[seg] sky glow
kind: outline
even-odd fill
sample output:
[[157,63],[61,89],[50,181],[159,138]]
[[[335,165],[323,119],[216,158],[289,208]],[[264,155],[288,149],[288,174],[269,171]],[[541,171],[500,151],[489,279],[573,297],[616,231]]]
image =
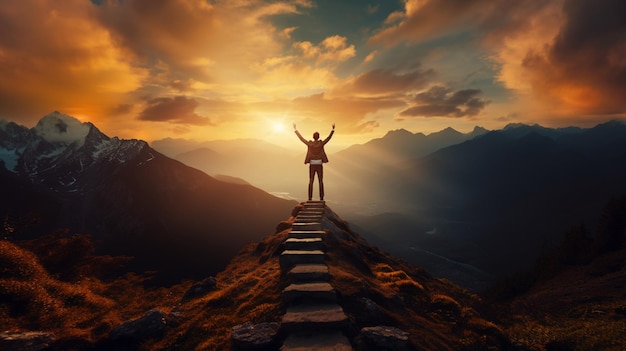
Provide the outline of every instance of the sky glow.
[[270,133],[278,144],[292,139],[292,121],[309,134],[316,130],[323,134],[337,123],[337,144],[361,143],[395,129],[431,133],[449,126],[467,133],[477,124],[492,130],[514,122],[537,123],[551,127],[570,125],[589,126],[626,115],[626,3],[621,0],[480,0],[468,1],[440,0],[375,1],[293,0],[166,0],[69,0],[63,1],[7,0],[0,2],[0,118],[32,127],[44,115],[56,110],[93,123],[108,135],[153,140],[169,137],[206,140],[262,137]]

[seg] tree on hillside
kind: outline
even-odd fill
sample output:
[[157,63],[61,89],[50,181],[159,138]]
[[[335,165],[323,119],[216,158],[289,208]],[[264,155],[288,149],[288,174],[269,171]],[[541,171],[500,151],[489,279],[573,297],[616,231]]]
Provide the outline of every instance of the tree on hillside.
[[622,195],[622,196],[610,198],[610,200],[604,209],[599,222],[594,248],[597,253],[603,253],[616,250],[623,246],[626,235],[626,196]]

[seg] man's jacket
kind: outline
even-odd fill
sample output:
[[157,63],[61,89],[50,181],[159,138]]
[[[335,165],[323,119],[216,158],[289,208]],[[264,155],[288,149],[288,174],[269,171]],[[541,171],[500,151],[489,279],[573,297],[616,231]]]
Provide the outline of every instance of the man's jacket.
[[310,163],[311,160],[322,160],[323,163],[327,163],[328,159],[324,149],[324,145],[329,141],[334,133],[333,129],[330,134],[326,139],[322,140],[310,140],[308,141],[302,137],[302,135],[296,130],[295,132],[301,141],[308,146],[308,150],[304,162],[305,164]]

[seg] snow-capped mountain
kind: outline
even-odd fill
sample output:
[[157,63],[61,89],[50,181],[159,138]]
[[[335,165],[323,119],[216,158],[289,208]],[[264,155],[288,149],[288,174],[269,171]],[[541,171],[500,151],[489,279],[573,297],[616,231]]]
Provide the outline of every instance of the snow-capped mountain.
[[147,152],[143,158],[137,158],[148,143],[138,140],[122,140],[116,137],[110,138],[101,132],[91,123],[83,123],[72,117],[56,111],[43,117],[34,128],[29,129],[11,122],[0,124],[0,166],[15,174],[59,192],[73,192],[81,190],[98,179],[89,176],[96,174],[104,168],[132,161],[140,164],[154,159],[154,154]]
[[292,209],[295,202],[280,199],[247,184],[234,184],[220,181],[204,173],[165,156],[151,148],[146,142],[138,140],[123,140],[106,136],[90,123],[83,123],[72,117],[56,112],[43,117],[36,126],[30,129],[10,122],[0,122],[0,217],[4,222],[0,230],[0,235],[24,239],[40,236],[65,227],[72,233],[91,233],[98,244],[96,249],[107,254],[132,256],[134,268],[154,270],[173,279],[189,276],[201,276],[213,274],[223,267],[244,245],[263,237],[274,230],[276,222],[284,217],[284,213]]

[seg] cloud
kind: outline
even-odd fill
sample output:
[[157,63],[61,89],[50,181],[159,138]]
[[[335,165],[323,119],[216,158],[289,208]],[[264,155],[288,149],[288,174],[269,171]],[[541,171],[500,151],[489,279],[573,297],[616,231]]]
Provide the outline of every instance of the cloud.
[[390,24],[369,39],[372,44],[387,46],[394,46],[404,42],[414,43],[450,34],[465,27],[469,24],[480,22],[485,15],[485,7],[490,7],[485,0],[466,1],[452,0],[406,0],[404,12],[394,12],[389,15],[386,22]]
[[356,54],[355,45],[347,45],[347,38],[339,35],[326,37],[318,46],[308,41],[295,42],[293,46],[301,52],[303,58],[310,59],[314,59],[317,65],[327,62],[333,63],[337,63],[345,61],[355,56]]
[[[153,84],[167,86],[171,82],[176,80],[184,82],[190,79],[207,84],[238,83],[253,80],[255,72],[249,68],[267,57],[280,55],[283,47],[283,40],[287,40],[292,29],[278,30],[270,22],[268,17],[279,14],[294,14],[299,12],[299,8],[311,6],[307,1],[231,1],[179,0],[163,1],[141,0],[129,0],[127,1],[109,1],[102,4],[98,11],[100,22],[111,31],[117,43],[136,56],[138,65],[151,69]],[[155,63],[159,63],[161,68],[154,69]]]
[[398,99],[362,98],[350,97],[336,97],[328,96],[324,93],[321,93],[299,98],[292,100],[290,114],[297,116],[302,120],[307,121],[315,121],[315,125],[324,120],[328,125],[335,122],[342,126],[342,131],[346,133],[363,133],[368,132],[379,125],[377,122],[367,118],[379,111],[389,109],[398,109],[405,105],[405,101]]
[[125,52],[114,45],[107,30],[95,22],[94,5],[87,1],[78,0],[56,1],[8,0],[0,2],[0,114],[21,117],[29,114],[33,120],[55,109],[62,108],[68,113],[82,114],[87,110],[103,112],[110,102],[118,99],[121,94],[139,87],[146,73],[143,69],[134,67]]
[[473,117],[479,114],[490,101],[476,97],[482,93],[479,89],[469,89],[459,90],[454,92],[450,89],[442,86],[433,86],[427,91],[420,93],[415,96],[413,106],[401,112],[400,116],[427,117],[453,117],[457,118],[464,117]]
[[619,0],[565,0],[543,1],[530,0],[510,1],[477,0],[473,1],[445,0],[407,0],[403,11],[390,14],[384,27],[369,39],[370,44],[388,48],[403,45],[413,45],[462,35],[482,46],[496,66],[496,78],[514,93],[527,110],[532,106],[535,114],[562,116],[587,115],[626,114],[626,59],[626,22],[623,15],[626,11],[626,3]]
[[433,80],[436,75],[433,69],[426,69],[424,70],[416,69],[406,72],[398,72],[393,69],[378,68],[364,73],[349,81],[336,89],[335,94],[366,96],[388,96],[407,93],[424,88],[429,83]]
[[594,114],[626,114],[626,36],[626,22],[624,16],[626,12],[626,3],[618,0],[593,1],[587,0],[566,0],[563,7],[564,21],[552,43],[543,50],[527,53],[522,62],[523,69],[530,75],[533,92],[557,108],[567,113]]
[[204,125],[214,125],[211,119],[198,115],[195,111],[199,104],[195,99],[184,97],[186,96],[178,96],[174,97],[165,97],[155,98],[148,101],[148,105],[140,114],[138,118],[145,121],[169,122],[178,124],[203,126]]

